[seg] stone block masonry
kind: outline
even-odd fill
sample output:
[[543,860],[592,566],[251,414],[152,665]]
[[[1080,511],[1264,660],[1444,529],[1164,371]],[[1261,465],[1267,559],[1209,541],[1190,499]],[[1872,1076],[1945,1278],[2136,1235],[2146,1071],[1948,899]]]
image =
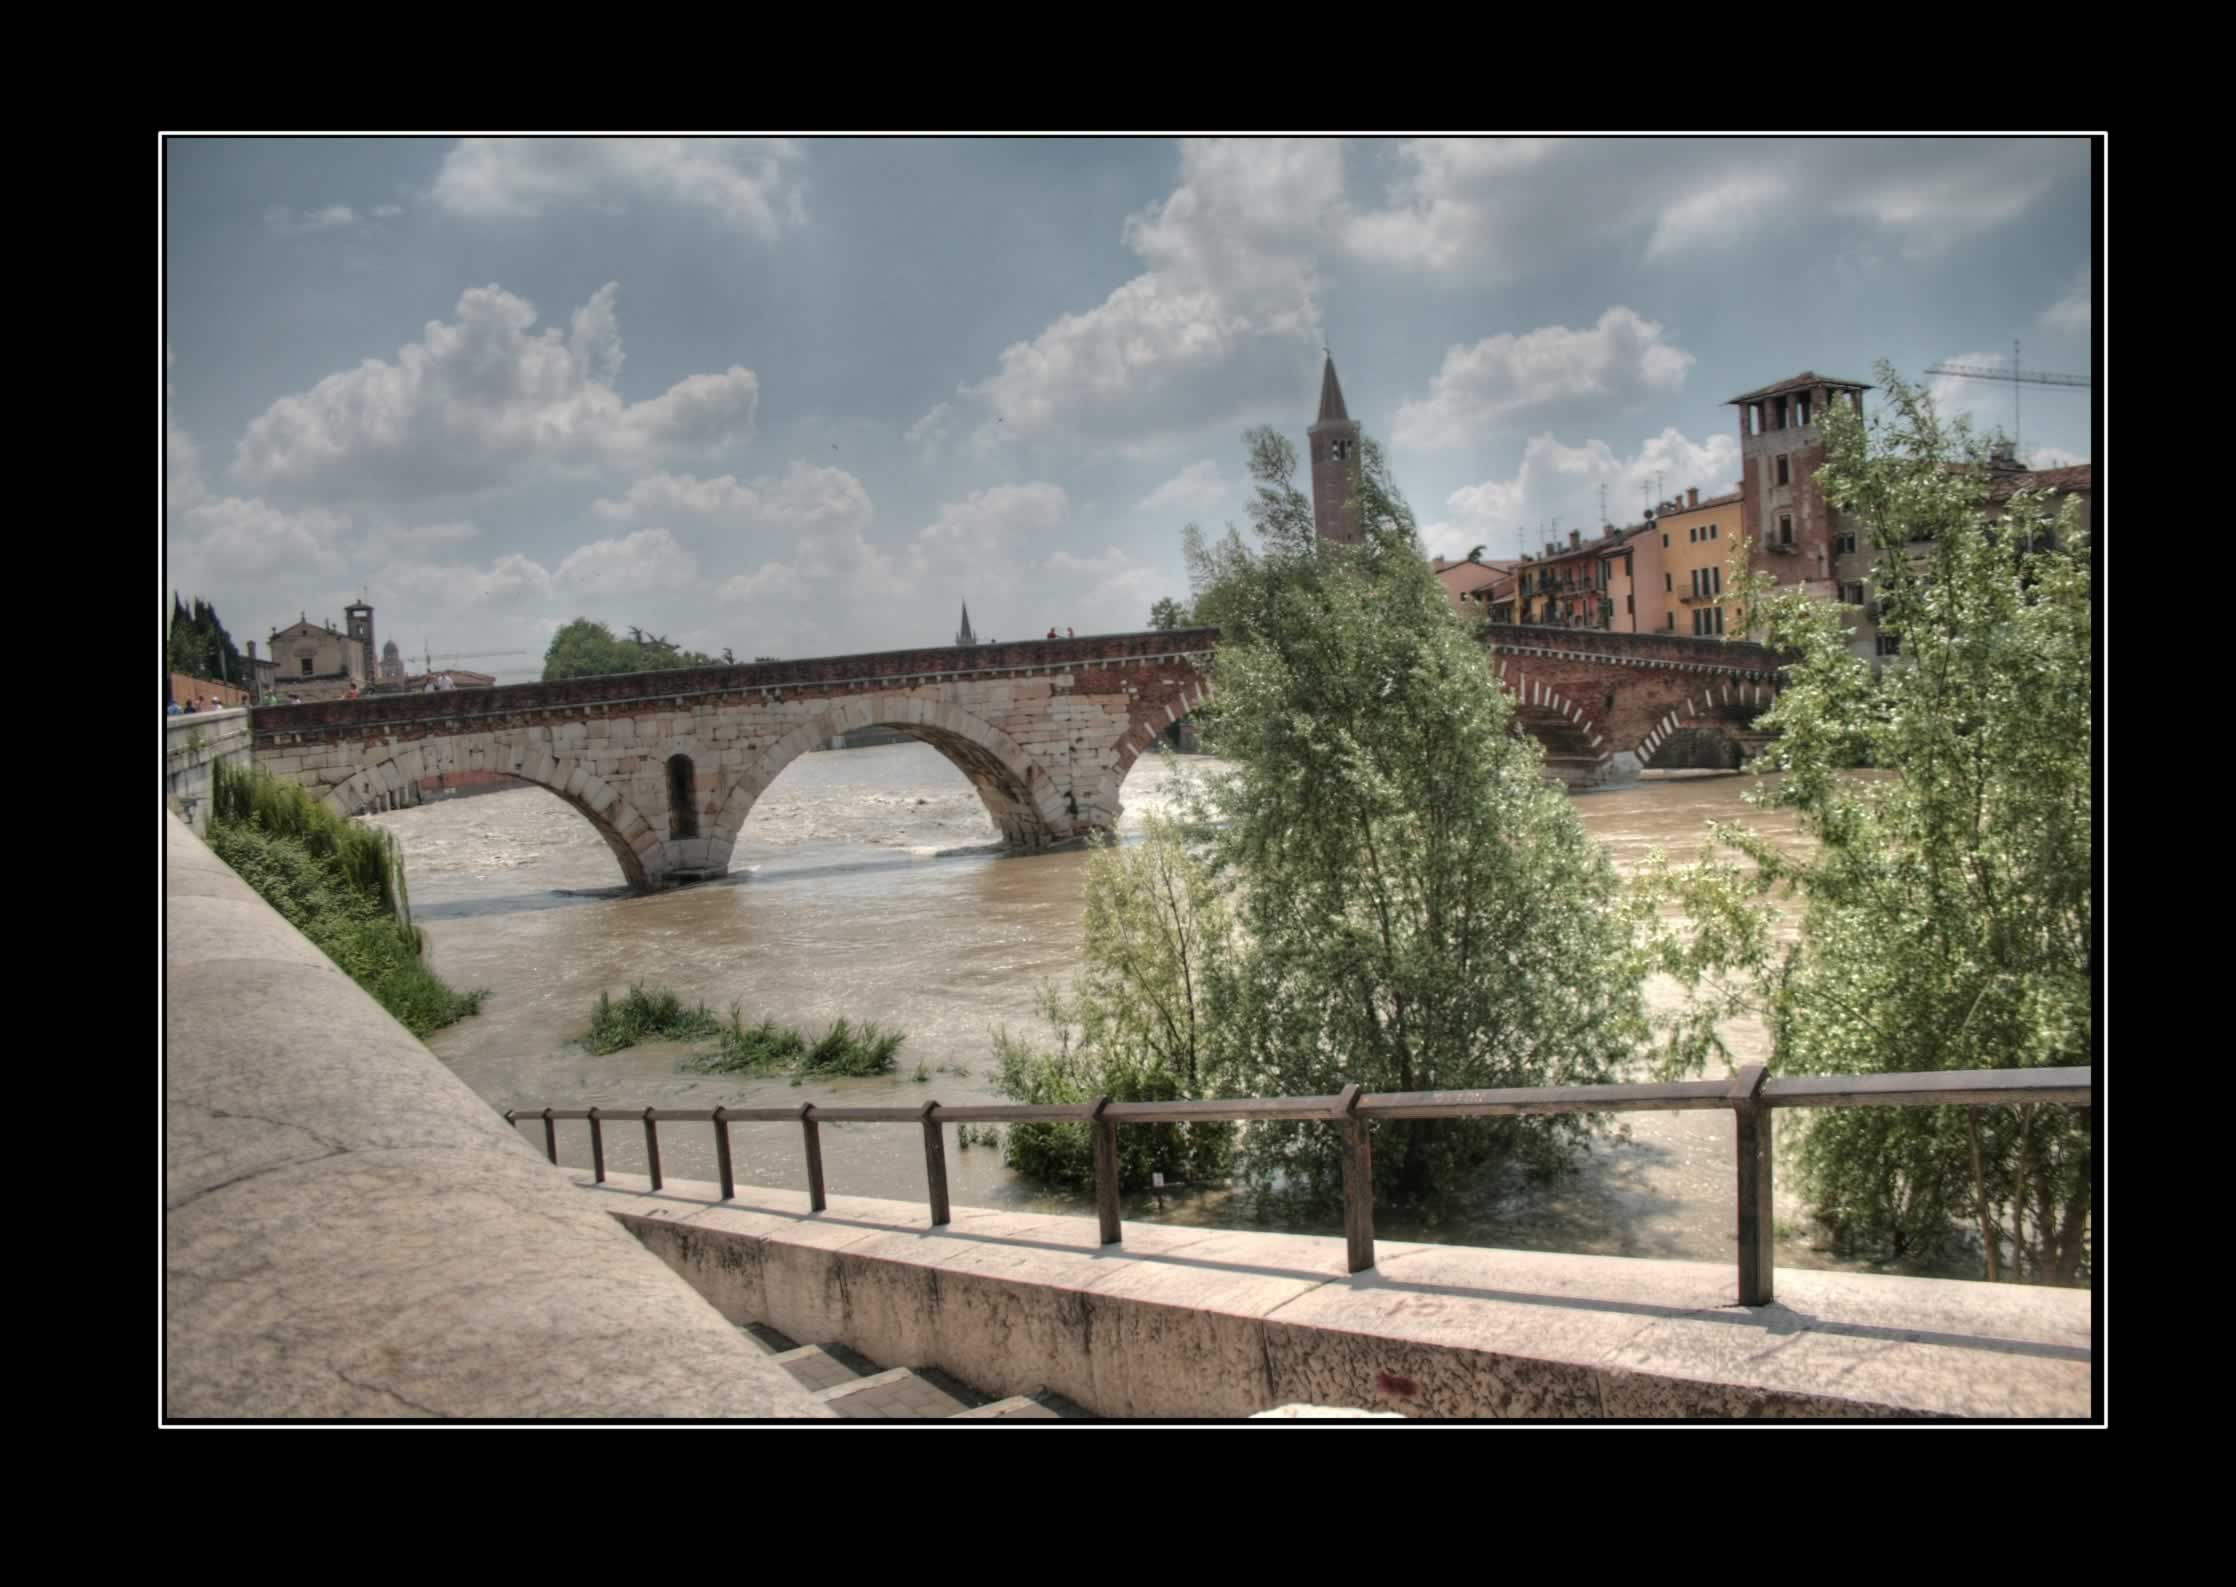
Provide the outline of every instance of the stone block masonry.
[[253,757],[249,711],[234,710],[163,717],[165,749],[165,800],[167,807],[183,817],[196,836],[207,835],[214,764],[220,760],[244,767]]
[[1134,760],[1172,724],[1204,701],[1216,629],[1188,630],[865,655],[266,708],[255,714],[256,763],[304,784],[344,814],[391,807],[460,776],[506,776],[548,787],[593,823],[631,885],[648,888],[725,872],[737,837],[756,800],[795,758],[858,729],[883,728],[933,745],[966,775],[1011,849],[1039,850],[1116,829],[1120,787]]
[[745,1186],[726,1204],[715,1187],[669,1181],[657,1195],[628,1175],[597,1185],[576,1174],[579,1192],[635,1234],[734,1323],[764,1322],[801,1343],[849,1347],[876,1361],[936,1369],[993,1396],[1048,1390],[1107,1418],[1245,1418],[1291,1403],[1437,1418],[2086,1417],[2091,1414],[2091,1311],[2086,1291],[1781,1268],[1775,1305],[1738,1307],[1730,1265],[1379,1242],[1375,1269],[1349,1275],[1343,1239],[1125,1222],[1120,1246],[1101,1246],[1095,1219],[955,1207],[949,1225],[929,1229],[923,1206],[832,1194],[823,1213],[811,1212],[806,1193]]

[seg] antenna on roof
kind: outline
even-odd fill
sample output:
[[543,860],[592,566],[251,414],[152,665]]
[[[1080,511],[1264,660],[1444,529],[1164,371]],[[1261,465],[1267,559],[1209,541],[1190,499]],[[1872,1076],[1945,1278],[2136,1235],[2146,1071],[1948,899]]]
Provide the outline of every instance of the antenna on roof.
[[1608,522],[1607,507],[1607,487],[1604,481],[1599,485],[1600,515],[1604,526]]

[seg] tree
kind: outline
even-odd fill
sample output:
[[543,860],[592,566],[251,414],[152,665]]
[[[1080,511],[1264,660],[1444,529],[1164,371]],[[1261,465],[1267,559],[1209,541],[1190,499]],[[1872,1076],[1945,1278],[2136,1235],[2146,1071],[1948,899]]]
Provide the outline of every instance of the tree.
[[[1374,1091],[1608,1082],[1645,1036],[1643,954],[1617,904],[1616,872],[1545,771],[1536,741],[1513,731],[1512,706],[1490,674],[1486,653],[1454,622],[1378,444],[1364,441],[1353,483],[1364,540],[1354,548],[1318,540],[1310,501],[1295,487],[1296,452],[1276,431],[1249,435],[1256,551],[1231,529],[1218,543],[1187,537],[1197,619],[1222,628],[1206,725],[1207,747],[1237,763],[1194,807],[1213,870],[1236,914],[1236,943],[1215,974],[1217,1082],[1241,1094],[1326,1094],[1353,1080]],[[1373,1127],[1376,1195],[1419,1199],[1495,1158],[1551,1169],[1592,1126],[1585,1115],[1406,1122]],[[1249,1175],[1332,1197],[1341,1179],[1334,1138],[1323,1125],[1253,1124],[1242,1144]]]
[[[1695,987],[1667,1054],[1672,1070],[1696,1066],[1715,1041],[1714,1022],[1737,1012],[1762,1015],[1772,1032],[1774,1071],[1835,1074],[2090,1065],[2095,1051],[2092,1004],[2092,581],[2086,517],[2075,499],[2051,536],[2041,533],[2046,499],[2022,493],[1991,521],[1980,449],[1966,424],[1943,425],[1926,396],[1880,365],[1886,408],[1869,424],[1837,405],[1823,419],[1828,461],[1817,477],[1833,505],[1863,524],[1879,557],[1872,576],[1885,627],[1902,635],[1902,661],[1881,671],[1851,653],[1838,604],[1754,586],[1738,593],[1772,645],[1800,656],[1765,724],[1780,732],[1751,803],[1792,814],[1813,850],[1796,858],[1741,825],[1714,829],[1748,866],[1708,862],[1662,878],[1700,928],[1694,941],[1663,945],[1664,963]],[[1795,1122],[1800,1183],[1844,1250],[1924,1257],[1947,1243],[1954,1221],[1972,1226],[1986,1277],[2072,1283],[2088,1274],[2092,1135],[2085,1110],[2036,1107],[1828,1110]],[[1799,938],[1780,944],[1778,898],[1800,900]]]
[[1465,559],[1470,564],[1480,565],[1485,555],[1487,547],[1479,544],[1470,549]]
[[[1101,847],[1089,857],[1085,884],[1082,965],[1069,990],[1044,989],[1041,1005],[1052,1041],[1037,1046],[1003,1031],[997,1038],[996,1089],[1019,1101],[1035,1104],[1090,1102],[1103,1095],[1130,1102],[1201,1096],[1219,1063],[1214,1047],[1214,1012],[1219,972],[1234,950],[1232,913],[1175,825],[1152,815],[1138,845]],[[1126,1128],[1119,1135],[1122,1188],[1146,1188],[1160,1171],[1172,1183],[1200,1183],[1224,1177],[1231,1159],[1232,1129],[1222,1124],[1200,1123]],[[1003,1145],[1009,1165],[1049,1183],[1084,1184],[1092,1181],[1092,1144],[1087,1125],[1026,1122],[1009,1128]]]
[[1191,625],[1192,621],[1187,608],[1171,597],[1159,599],[1154,605],[1150,617],[1150,625],[1154,630],[1168,631]]
[[194,598],[191,610],[174,595],[174,608],[167,637],[166,653],[169,670],[199,678],[241,684],[247,681],[241,654],[212,606],[201,597]]
[[628,639],[618,639],[606,625],[582,617],[557,630],[546,653],[543,681],[555,681],[569,678],[710,667],[718,664],[714,658],[698,652],[681,650],[663,637],[646,634],[642,629],[631,627]]

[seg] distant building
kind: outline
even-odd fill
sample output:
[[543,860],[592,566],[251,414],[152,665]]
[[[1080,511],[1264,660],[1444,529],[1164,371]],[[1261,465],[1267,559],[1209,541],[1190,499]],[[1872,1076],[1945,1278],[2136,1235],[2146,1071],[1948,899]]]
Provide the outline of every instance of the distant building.
[[1728,400],[1739,409],[1743,471],[1739,521],[1754,546],[1753,567],[1769,573],[1779,587],[1797,586],[1826,600],[1838,597],[1837,546],[1854,528],[1830,507],[1814,479],[1826,456],[1819,420],[1832,402],[1847,401],[1860,415],[1865,383],[1834,379],[1809,371]]
[[[1866,529],[1854,526],[1844,529],[1836,543],[1836,562],[1841,577],[1835,598],[1851,608],[1850,652],[1875,661],[1900,658],[1900,636],[1883,625],[1878,572],[1884,554],[1875,548]],[[2001,443],[1991,451],[1982,505],[1992,519],[2006,513],[2009,500],[2020,491],[2046,494],[2050,500],[2049,512],[2053,519],[2067,497],[2079,497],[2088,508],[2092,531],[2094,526],[2092,463],[2032,471],[2023,467],[2009,443]],[[1910,541],[1902,551],[1914,563],[1921,563],[1930,553],[1930,541]],[[2046,525],[2042,537],[2052,538]]]
[[1654,593],[1661,613],[1654,626],[1664,631],[1700,637],[1744,637],[1747,625],[1743,609],[1719,604],[1734,576],[1729,560],[1740,539],[1745,488],[1743,483],[1731,493],[1702,500],[1697,488],[1688,489],[1684,499],[1662,503],[1655,519],[1655,549],[1661,561],[1661,588]]
[[1364,538],[1354,498],[1360,456],[1361,427],[1348,416],[1331,356],[1325,361],[1318,417],[1307,433],[1312,483],[1315,530],[1320,539],[1349,544],[1359,544]]
[[1490,617],[1493,593],[1502,584],[1511,588],[1513,571],[1520,565],[1517,560],[1448,561],[1438,557],[1431,565],[1456,613],[1480,622]]
[[[282,696],[296,695],[307,701],[343,698],[353,689],[362,691],[371,680],[363,638],[325,624],[311,624],[305,616],[296,624],[270,634],[272,690]],[[364,635],[370,634],[370,608],[351,608],[364,614]]]
[[382,646],[381,658],[378,669],[378,682],[384,685],[401,685],[407,677],[407,669],[401,657],[397,643],[393,639]]
[[961,610],[961,623],[954,642],[958,648],[976,648],[980,642],[974,634],[968,613],[967,602],[963,602]]

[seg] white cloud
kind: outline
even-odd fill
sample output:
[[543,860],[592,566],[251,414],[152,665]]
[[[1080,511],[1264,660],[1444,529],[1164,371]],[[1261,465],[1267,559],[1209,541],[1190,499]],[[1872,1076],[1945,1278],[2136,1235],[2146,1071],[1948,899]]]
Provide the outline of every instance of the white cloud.
[[1645,259],[1655,261],[1694,252],[1731,246],[1758,229],[1790,195],[1786,180],[1779,175],[1741,173],[1678,200],[1663,210],[1646,245]]
[[582,546],[562,559],[554,580],[569,592],[584,595],[635,595],[664,590],[681,590],[691,585],[698,574],[695,558],[665,529],[645,529],[617,539],[598,541]]
[[2087,335],[2092,327],[2092,309],[2089,273],[2085,266],[2066,294],[2042,313],[2039,321],[2045,328]]
[[1233,503],[1238,489],[1221,475],[1215,461],[1204,459],[1191,463],[1155,488],[1136,505],[1136,513],[1192,520],[1209,515]]
[[397,205],[379,205],[372,210],[373,215],[378,218],[394,218],[402,215],[404,211],[402,207]]
[[2055,447],[2028,448],[2026,460],[2029,467],[2036,469],[2049,469],[2075,466],[2089,462],[2087,456]]
[[728,473],[712,479],[664,472],[635,482],[623,497],[596,499],[591,508],[596,516],[622,523],[657,516],[683,515],[741,529],[764,525],[790,531],[824,530],[844,534],[860,534],[873,519],[873,503],[861,481],[847,471],[794,460],[781,478],[766,476],[748,485]]
[[[979,418],[972,439],[981,449],[1051,434],[1144,454],[1209,425],[1272,415],[1310,381],[1318,345],[1316,250],[1323,246],[1342,199],[1342,150],[1329,140],[1190,140],[1183,145],[1183,182],[1168,198],[1127,219],[1123,238],[1149,268],[1082,313],[1064,315],[1031,339],[1006,348],[991,376],[959,389],[957,404]],[[934,435],[947,418],[934,408],[912,429]]]
[[349,206],[331,205],[308,211],[294,211],[282,204],[275,203],[265,211],[266,229],[274,235],[287,236],[344,228],[354,223],[358,216]]
[[1538,551],[1546,540],[1574,528],[1593,536],[1600,526],[1599,487],[1607,486],[1607,516],[1620,525],[1637,524],[1646,502],[1657,494],[1664,499],[1696,487],[1705,499],[1737,489],[1741,466],[1737,436],[1721,434],[1696,442],[1672,427],[1647,439],[1635,454],[1622,458],[1602,439],[1570,445],[1547,431],[1530,437],[1515,476],[1462,487],[1446,499],[1452,517],[1422,526],[1421,535],[1429,554],[1458,558],[1480,542],[1494,559]]
[[466,290],[452,322],[429,322],[420,340],[404,345],[393,364],[373,359],[275,403],[249,425],[237,448],[233,472],[247,482],[268,488],[316,490],[328,497],[409,499],[488,490],[535,480],[549,473],[600,467],[642,467],[717,453],[752,436],[759,383],[744,367],[688,377],[657,398],[626,404],[612,386],[623,359],[612,283],[571,316],[571,333],[535,329],[534,305],[496,285]]
[[1000,485],[972,493],[962,500],[943,504],[936,519],[917,533],[911,546],[917,568],[968,571],[973,561],[1007,553],[1055,530],[1070,509],[1067,494],[1060,486],[1044,482]]
[[806,221],[802,175],[805,152],[785,139],[688,139],[470,138],[461,141],[446,157],[433,185],[434,202],[449,213],[471,219],[533,219],[551,209],[577,207],[619,211],[638,201],[703,210],[732,229],[766,241]]
[[1344,219],[1344,241],[1354,256],[1490,285],[1546,269],[1583,249],[1633,248],[1653,263],[1835,218],[1856,221],[1893,236],[1909,256],[1932,253],[2015,218],[2058,182],[2086,180],[2086,145],[2078,140],[2005,139],[1657,140],[1422,140],[1399,144],[1381,205],[1353,209]]
[[339,569],[351,521],[348,516],[320,509],[288,511],[258,499],[226,497],[173,513],[172,528],[175,552],[202,578],[255,585],[300,572],[328,573]]
[[943,401],[936,404],[907,429],[904,439],[909,448],[919,459],[928,460],[940,454],[944,449],[948,436],[949,423],[953,412],[951,404]]
[[1666,340],[1663,326],[1619,305],[1604,312],[1594,327],[1580,331],[1563,326],[1542,327],[1519,336],[1501,334],[1449,349],[1426,397],[1402,403],[1394,422],[1393,441],[1402,448],[1433,449],[1480,443],[1486,432],[1509,429],[1551,416],[1632,403],[1677,392],[1695,358]]
[[[2011,411],[2012,383],[1969,378],[1945,374],[1936,377],[1929,393],[1938,414],[1945,420],[1967,418],[1984,431],[1997,431],[2007,424]],[[2000,371],[2009,369],[2009,355],[1995,352],[1973,351],[1937,362]]]
[[1047,560],[1045,567],[1051,572],[1090,581],[1091,592],[1100,597],[1128,597],[1154,593],[1164,576],[1159,570],[1137,561],[1119,547],[1110,544],[1099,554],[1087,558],[1059,550]]

